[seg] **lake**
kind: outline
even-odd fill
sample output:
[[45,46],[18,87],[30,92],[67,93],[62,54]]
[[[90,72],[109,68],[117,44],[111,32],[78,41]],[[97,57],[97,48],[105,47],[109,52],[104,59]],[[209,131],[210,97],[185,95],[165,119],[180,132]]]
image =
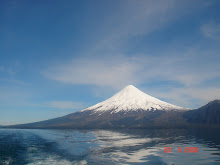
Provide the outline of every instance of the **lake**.
[[184,129],[157,129],[125,130],[61,130],[15,129],[0,129],[0,164],[3,165],[36,165],[69,165],[104,164],[127,164],[174,165],[186,165],[190,164],[201,165],[215,165],[220,164],[220,129],[192,129],[188,130]]

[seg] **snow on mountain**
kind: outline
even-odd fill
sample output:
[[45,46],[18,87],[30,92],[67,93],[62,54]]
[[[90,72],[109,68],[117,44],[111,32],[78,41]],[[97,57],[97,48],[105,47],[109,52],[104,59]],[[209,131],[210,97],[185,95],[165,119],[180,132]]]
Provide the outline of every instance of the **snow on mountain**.
[[117,113],[122,111],[124,112],[142,110],[150,111],[159,110],[163,110],[167,111],[172,110],[185,110],[185,109],[179,106],[173,105],[165,102],[146,94],[138,89],[132,85],[128,85],[120,91],[110,98],[93,106],[87,108],[81,111],[86,111],[91,110],[95,112],[102,112],[111,111],[111,113]]

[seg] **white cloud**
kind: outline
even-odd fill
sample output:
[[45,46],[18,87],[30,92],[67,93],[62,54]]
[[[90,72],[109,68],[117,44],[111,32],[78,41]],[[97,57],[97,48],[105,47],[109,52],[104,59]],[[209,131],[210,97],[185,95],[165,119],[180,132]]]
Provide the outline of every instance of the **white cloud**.
[[[96,33],[99,39],[94,41],[92,44],[91,49],[85,49],[84,58],[78,58],[64,64],[55,64],[55,67],[51,67],[42,73],[47,77],[51,79],[66,83],[105,86],[109,86],[115,88],[120,88],[131,83],[135,85],[154,80],[159,80],[163,79],[177,81],[188,86],[198,84],[217,75],[217,72],[211,72],[212,68],[205,68],[200,64],[191,62],[197,60],[199,51],[190,50],[190,52],[178,52],[174,55],[170,55],[169,53],[152,56],[146,55],[137,55],[137,58],[129,57],[123,53],[123,45],[127,43],[133,37],[146,35],[157,30],[162,28],[175,19],[179,19],[184,15],[202,7],[207,6],[202,2],[198,4],[199,1],[186,1],[161,0],[155,1],[120,1],[116,10],[105,18],[107,21],[98,25],[96,29],[100,29],[100,33]],[[184,10],[190,6],[190,10]],[[204,57],[199,57],[200,61]],[[197,74],[202,72],[207,74]]]
[[212,39],[216,39],[219,40],[220,38],[220,23],[207,23],[209,24],[205,24],[201,26],[201,31],[203,35],[207,37]]
[[[127,45],[133,46],[129,42],[135,37],[144,36],[163,28],[169,25],[169,23],[176,20],[181,18],[183,16],[195,11],[200,8],[204,7],[203,2],[199,1],[185,1],[163,0],[150,0],[146,1],[142,0],[136,1],[129,0],[127,1],[118,1],[120,2],[118,6],[114,11],[114,13],[108,14],[110,15],[104,19],[106,20],[96,27],[99,31],[96,36],[96,42],[92,43],[94,47],[88,53],[107,52],[116,52],[124,46],[127,48]],[[185,10],[190,9],[191,10]],[[134,42],[131,43],[134,44]]]
[[45,103],[45,106],[59,109],[77,109],[79,110],[85,108],[85,105],[84,104],[80,102],[64,101],[53,101]]
[[163,98],[165,98],[167,102],[168,101],[173,104],[179,105],[183,107],[190,108],[198,108],[206,104],[210,101],[217,99],[220,99],[220,88],[214,87],[199,88],[197,87],[185,87],[183,88],[172,88],[171,90],[165,91],[156,90],[144,89],[144,91],[149,92],[156,97]]
[[137,61],[133,58],[129,58],[123,57],[121,55],[121,57],[102,59],[99,58],[93,59],[82,58],[73,60],[73,61],[68,64],[62,65],[58,67],[54,68],[52,68],[44,72],[43,74],[52,79],[66,83],[76,84],[80,84],[104,86],[109,86],[117,88],[122,86],[127,85],[128,81],[130,83],[135,83],[140,80],[133,78],[137,76],[135,76],[138,72],[140,68],[140,67]]
[[0,78],[0,82],[15,83],[13,84],[22,85],[29,85],[29,83],[19,80],[18,80],[11,78]]
[[[217,87],[210,88],[209,86],[205,85],[206,81],[219,78],[219,74],[220,66],[218,65],[219,57],[211,52],[200,52],[200,50],[194,50],[193,54],[187,55],[187,52],[183,52],[176,56],[168,55],[160,56],[146,56],[142,55],[137,57],[115,56],[103,59],[97,58],[90,59],[84,58],[75,59],[67,64],[63,65],[56,65],[56,67],[51,67],[42,74],[51,79],[66,83],[77,84],[94,85],[98,87],[109,87],[117,90],[129,84],[140,86],[146,83],[152,83],[160,81],[172,81],[176,83],[182,84],[179,89],[175,89],[175,87],[171,87],[172,91],[160,92],[160,86],[158,86],[158,91],[154,92],[154,96],[168,98],[172,100],[177,104],[181,106],[191,106],[189,97],[190,98],[202,100],[202,103],[213,99],[220,96]],[[197,63],[198,54],[201,60]],[[213,62],[208,62],[211,56]],[[211,55],[207,56],[202,53],[208,54]]]
[[10,76],[11,76],[17,73],[17,70],[16,69],[18,68],[14,67],[15,68],[10,67],[0,66],[0,72],[4,73]]
[[[147,37],[147,35],[163,28],[183,16],[200,8],[207,7],[206,1],[183,1],[163,0],[161,1],[120,1],[121,5],[119,5],[115,11],[105,18],[106,21],[99,24],[95,30],[96,37],[89,47],[85,47],[84,56],[79,58],[75,58],[71,61],[50,65],[48,69],[43,71],[43,75],[48,78],[64,83],[75,84],[94,85],[100,87],[109,87],[118,90],[126,85],[131,84],[138,86],[147,83],[151,83],[159,81],[173,81],[182,85],[179,91],[175,90],[176,94],[169,92],[162,94],[165,98],[169,96],[178,103],[184,100],[186,106],[189,102],[185,95],[200,99],[206,100],[215,95],[215,92],[209,94],[210,97],[200,94],[208,88],[207,86],[199,90],[199,87],[207,81],[219,77],[220,73],[219,58],[219,52],[205,51],[194,45],[187,50],[177,50],[173,47],[171,51],[167,50],[158,54],[133,54],[132,57],[127,55],[125,49],[131,50],[136,43],[131,41],[134,37],[142,36]],[[211,36],[217,32],[216,26],[204,25],[201,29],[205,35]],[[176,50],[175,54],[172,50]]]

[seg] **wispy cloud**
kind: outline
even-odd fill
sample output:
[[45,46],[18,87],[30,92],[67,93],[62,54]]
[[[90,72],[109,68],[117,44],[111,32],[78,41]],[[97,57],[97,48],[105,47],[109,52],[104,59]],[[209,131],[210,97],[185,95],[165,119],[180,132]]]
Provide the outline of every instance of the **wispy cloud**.
[[[133,41],[131,45],[132,39],[139,36],[146,36],[151,33],[163,28],[173,21],[200,8],[207,6],[205,2],[195,1],[183,1],[163,0],[153,1],[120,1],[114,12],[106,16],[106,21],[99,23],[95,29],[100,30],[93,36],[97,37],[87,50],[85,47],[84,56],[80,58],[73,58],[73,60],[69,62],[64,61],[54,67],[49,66],[49,69],[43,71],[43,75],[51,79],[66,83],[105,86],[109,86],[115,88],[120,88],[128,84],[141,84],[141,83],[155,80],[155,81],[163,79],[177,81],[189,86],[193,84],[197,84],[205,80],[216,76],[216,72],[210,72],[214,67],[204,69],[203,64],[195,62],[198,58],[205,58],[199,54],[201,51],[191,49],[184,52],[177,51],[174,53],[169,54],[170,52],[155,54],[133,54],[131,58],[127,56],[124,50],[129,48],[136,44]],[[190,11],[185,9],[190,7]],[[201,75],[200,72],[207,73]]]
[[219,40],[220,38],[220,23],[216,23],[212,22],[213,23],[208,23],[201,26],[201,31],[203,35],[207,37],[212,39],[216,39]]
[[14,69],[11,67],[0,66],[0,72],[7,74],[11,76],[15,74],[16,74],[17,70],[16,72],[16,69]]
[[164,91],[159,88],[157,89],[152,89],[146,88],[142,91],[148,92],[156,97],[160,98],[164,100],[177,105],[181,105],[182,107],[191,108],[196,108],[200,107],[205,104],[206,104],[210,101],[216,99],[220,99],[220,94],[219,96],[220,90],[220,88],[218,87],[208,87],[204,88],[192,87],[186,87],[182,88],[172,88],[169,90]]
[[[142,54],[134,53],[126,54],[127,50],[133,49],[136,43],[134,41],[141,40],[141,37],[147,38],[149,34],[154,33],[173,23],[176,20],[181,20],[182,16],[192,13],[199,9],[207,6],[206,1],[177,1],[169,0],[165,1],[120,1],[121,4],[118,7],[102,24],[97,25],[96,37],[89,47],[85,49],[83,57],[75,57],[70,61],[61,62],[55,65],[50,65],[47,69],[42,72],[45,77],[64,83],[75,84],[93,85],[101,87],[109,87],[115,89],[119,89],[129,84],[140,86],[146,83],[153,83],[159,81],[172,81],[182,85],[177,89],[173,87],[170,91],[163,93],[156,91],[165,97],[170,97],[176,103],[181,103],[178,105],[189,105],[190,99],[185,99],[190,97],[195,99],[206,100],[215,97],[216,92],[209,92],[208,96],[203,95],[204,91],[214,91],[218,91],[218,87],[210,89],[210,86],[205,85],[206,81],[218,78],[220,68],[219,64],[220,56],[219,57],[220,50],[205,50],[201,48],[199,43],[187,48],[180,50],[174,46],[167,49],[163,52],[148,54],[144,53]],[[206,37],[213,37],[219,33],[218,28],[219,24],[205,24],[200,29]],[[180,102],[184,100],[185,104]],[[175,95],[173,91],[177,93]]]
[[[202,8],[205,6],[205,2],[197,1],[184,1],[162,0],[153,0],[143,1],[145,0],[135,1],[129,0],[127,1],[118,1],[120,2],[118,6],[111,15],[108,16],[104,22],[100,25],[96,27],[99,30],[97,34],[97,38],[93,44],[93,48],[89,50],[88,54],[99,53],[103,53],[107,54],[110,52],[115,52],[122,51],[127,48],[128,44],[131,48],[134,43],[133,40],[136,37],[140,37],[140,38],[158,30],[162,29],[167,26],[169,26],[171,22],[181,18],[183,16],[191,13],[200,8]],[[186,10],[186,8],[189,9],[191,10]]]
[[29,85],[29,83],[19,80],[16,80],[12,78],[0,78],[0,82],[13,83],[13,84],[22,85]]
[[[192,86],[201,85],[204,81],[215,78],[219,77],[219,71],[220,67],[218,63],[220,57],[216,53],[211,51],[207,52],[203,52],[198,49],[193,49],[193,53],[191,50],[184,52],[178,52],[177,51],[178,55],[166,53],[167,54],[153,56],[147,55],[139,55],[135,57],[117,56],[107,57],[101,59],[98,57],[92,59],[84,58],[79,58],[75,59],[68,63],[57,65],[54,67],[52,66],[47,70],[42,73],[47,77],[61,82],[75,84],[82,84],[102,86],[109,86],[115,88],[121,88],[129,83],[138,85],[144,82],[149,82],[161,80],[170,80],[175,81],[184,85],[185,86]],[[198,61],[198,57],[200,60]]]
[[70,109],[74,110],[78,109],[76,110],[82,110],[80,109],[86,108],[85,104],[81,103],[81,102],[65,101],[52,101],[45,103],[45,106],[48,107],[60,109]]
[[92,59],[82,58],[73,60],[73,61],[68,64],[53,68],[53,67],[43,73],[43,74],[49,78],[66,83],[77,84],[95,85],[102,86],[111,86],[116,88],[127,84],[127,82],[134,83],[139,80],[135,79],[134,78],[140,68],[139,63],[135,60],[136,59],[123,57],[119,57],[115,58],[99,59],[100,58]]
[[24,80],[20,80],[16,77],[19,72],[23,69],[22,65],[17,61],[12,62],[10,65],[0,65],[0,82],[12,83],[20,85],[28,85],[28,83],[23,81]]
[[[219,96],[219,87],[215,87],[211,88],[206,85],[206,81],[219,78],[219,73],[220,67],[217,61],[219,61],[219,56],[216,56],[215,53],[210,52],[202,52],[199,50],[194,50],[193,53],[191,51],[187,52],[183,52],[176,57],[171,55],[167,56],[145,56],[131,57],[121,56],[104,59],[94,58],[91,60],[84,58],[76,59],[68,64],[52,67],[48,70],[44,72],[44,75],[51,79],[66,83],[75,84],[79,84],[94,85],[102,87],[104,86],[119,89],[129,84],[139,85],[147,83],[153,83],[159,81],[173,81],[179,84],[182,84],[180,88],[176,90],[173,86],[171,91],[167,91],[163,93],[157,91],[163,98],[171,98],[175,101],[172,103],[177,103],[180,105],[186,105],[191,106],[189,98],[198,99],[205,101],[209,101]],[[196,61],[199,55],[200,61]],[[157,89],[162,89],[159,85]],[[211,56],[205,56],[207,53]],[[155,93],[156,97],[160,95]],[[183,103],[184,99],[186,103]]]

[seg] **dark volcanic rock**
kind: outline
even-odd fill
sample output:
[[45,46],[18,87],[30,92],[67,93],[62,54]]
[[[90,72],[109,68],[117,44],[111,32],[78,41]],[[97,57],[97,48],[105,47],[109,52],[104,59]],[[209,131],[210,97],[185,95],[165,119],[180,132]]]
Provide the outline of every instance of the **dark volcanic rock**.
[[191,123],[197,124],[214,125],[220,125],[220,100],[215,100],[210,102],[204,106],[195,110],[189,111],[184,114],[184,116],[190,124]]

